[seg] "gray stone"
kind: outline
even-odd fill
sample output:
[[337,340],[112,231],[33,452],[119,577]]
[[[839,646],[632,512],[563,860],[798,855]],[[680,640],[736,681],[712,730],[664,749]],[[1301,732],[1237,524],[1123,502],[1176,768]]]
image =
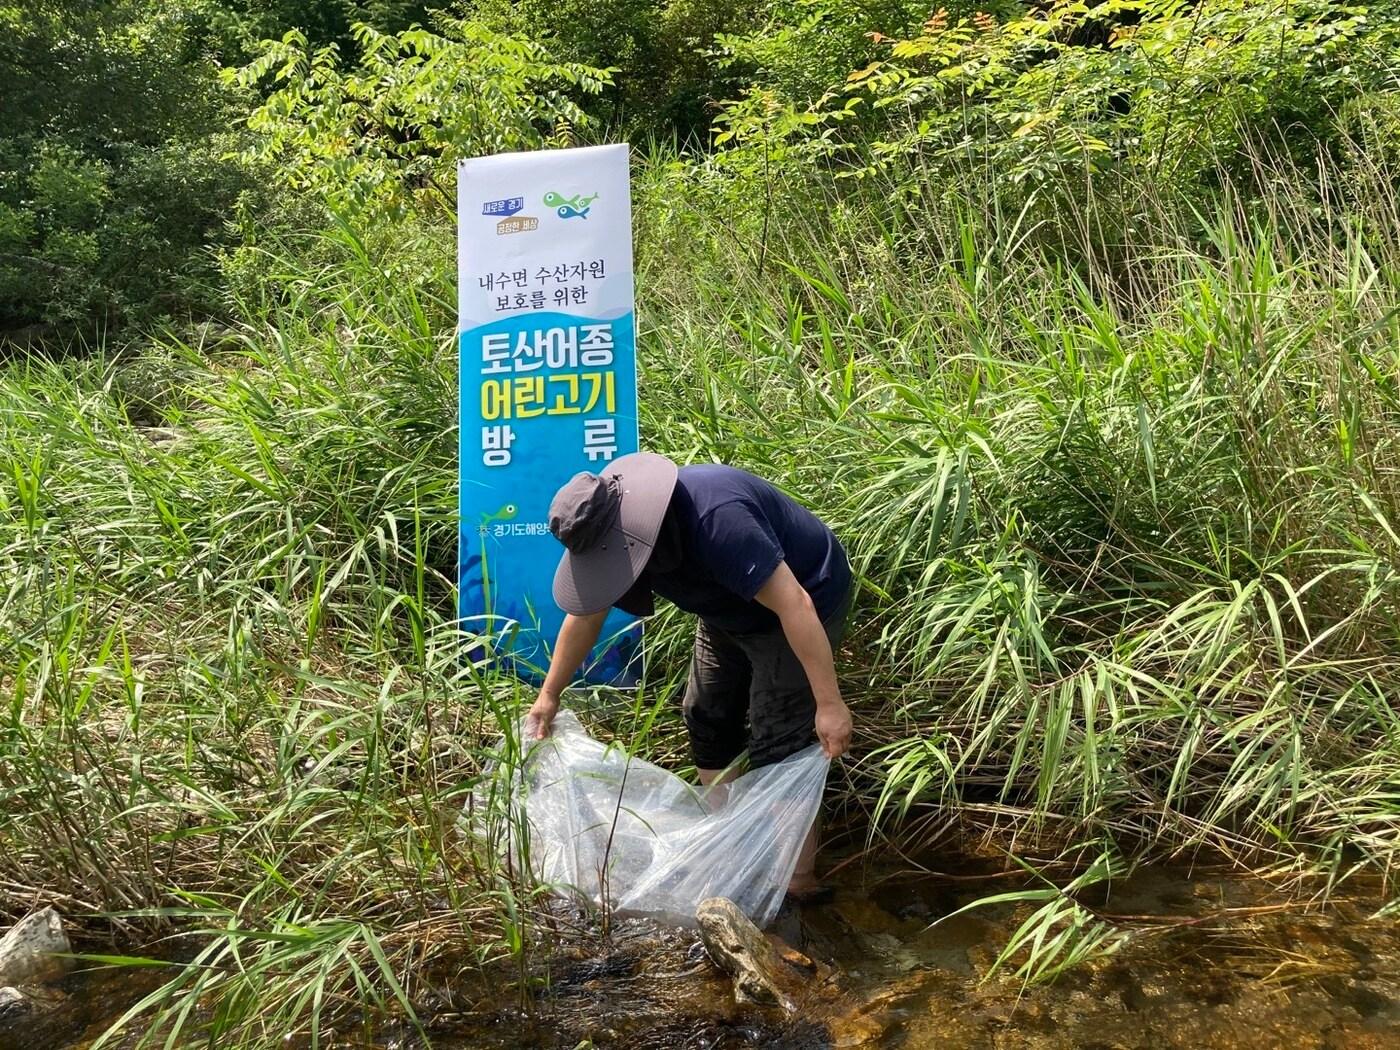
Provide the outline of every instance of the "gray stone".
[[30,1011],[31,1007],[30,1001],[19,989],[12,987],[2,987],[0,991],[0,1021],[8,1021],[24,1015]]
[[696,918],[704,944],[716,965],[733,979],[737,1001],[778,1006],[791,1015],[796,1010],[784,987],[787,965],[774,946],[730,899],[717,897],[705,900],[697,907]]
[[39,984],[59,980],[72,969],[74,961],[60,956],[71,953],[72,949],[57,912],[50,906],[28,915],[0,938],[0,985]]

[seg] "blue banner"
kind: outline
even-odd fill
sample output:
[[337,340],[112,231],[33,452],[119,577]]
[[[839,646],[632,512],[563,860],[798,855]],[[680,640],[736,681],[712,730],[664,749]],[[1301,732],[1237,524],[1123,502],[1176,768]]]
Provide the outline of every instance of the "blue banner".
[[[579,471],[601,471],[612,459],[638,449],[635,334],[627,146],[499,155],[464,162],[459,169],[459,286],[460,472],[459,612],[464,629],[482,638],[482,651],[532,681],[542,677],[564,615],[552,599],[552,580],[563,548],[548,531],[548,507],[557,488]],[[640,676],[640,623],[616,610],[606,621],[602,640],[583,670],[585,681],[632,686]]]

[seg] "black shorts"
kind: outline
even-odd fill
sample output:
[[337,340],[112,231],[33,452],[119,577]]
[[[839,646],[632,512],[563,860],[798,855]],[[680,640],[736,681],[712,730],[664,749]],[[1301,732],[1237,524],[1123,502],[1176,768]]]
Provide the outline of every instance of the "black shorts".
[[[774,763],[801,750],[815,740],[815,700],[805,671],[780,628],[756,634],[730,634],[702,621],[697,626],[693,657],[682,705],[693,759],[698,769],[725,769],[748,748],[751,769]],[[837,611],[822,622],[834,652],[844,632],[851,598],[849,591]]]

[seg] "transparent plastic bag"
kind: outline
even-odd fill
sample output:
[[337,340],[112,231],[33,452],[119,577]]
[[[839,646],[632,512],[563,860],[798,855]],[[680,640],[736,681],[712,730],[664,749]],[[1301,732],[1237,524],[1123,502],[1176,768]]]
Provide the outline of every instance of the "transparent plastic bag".
[[526,740],[527,757],[511,779],[509,801],[518,818],[510,823],[529,832],[505,836],[506,846],[518,858],[526,858],[537,878],[624,913],[648,915],[682,925],[694,925],[695,908],[708,897],[727,897],[761,927],[778,912],[805,838],[820,805],[830,762],[816,744],[778,763],[746,773],[727,784],[705,789],[689,784],[672,773],[589,736],[571,712],[561,711],[554,721],[551,736],[540,742]]

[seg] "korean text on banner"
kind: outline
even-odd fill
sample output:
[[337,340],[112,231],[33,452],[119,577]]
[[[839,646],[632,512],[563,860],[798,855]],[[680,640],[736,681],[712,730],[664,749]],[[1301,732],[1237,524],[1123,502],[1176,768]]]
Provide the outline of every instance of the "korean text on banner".
[[[463,161],[459,168],[459,296],[460,420],[459,612],[465,629],[491,639],[494,651],[525,677],[540,677],[564,616],[552,599],[552,577],[563,549],[547,530],[547,510],[556,489],[580,470],[599,471],[616,457],[638,450],[638,435],[628,147],[619,145],[499,155]],[[599,648],[584,668],[590,682],[634,684],[639,668],[640,624],[616,610],[605,623]]]

